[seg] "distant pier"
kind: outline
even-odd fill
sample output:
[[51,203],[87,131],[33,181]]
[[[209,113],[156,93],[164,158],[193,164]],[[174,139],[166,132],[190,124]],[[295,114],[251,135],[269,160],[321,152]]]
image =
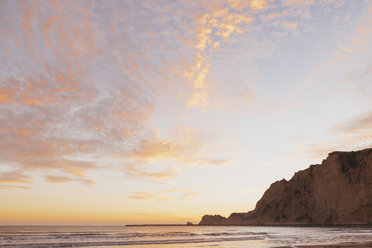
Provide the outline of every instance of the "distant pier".
[[130,225],[126,225],[126,227],[183,227],[198,226],[200,225],[196,225],[192,224],[193,225],[187,224],[128,224]]

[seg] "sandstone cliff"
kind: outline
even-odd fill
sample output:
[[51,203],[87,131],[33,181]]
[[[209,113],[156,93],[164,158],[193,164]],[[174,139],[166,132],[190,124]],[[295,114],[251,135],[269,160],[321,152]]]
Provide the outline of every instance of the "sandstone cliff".
[[372,224],[372,149],[365,149],[365,150],[354,152],[334,152],[330,153],[327,159],[323,160],[322,164],[312,165],[307,169],[297,172],[289,181],[283,180],[273,183],[257,203],[255,209],[247,213],[233,213],[227,218],[217,215],[212,216],[210,215],[203,216],[200,225],[247,225],[252,224],[256,225],[263,224],[309,224],[313,225],[334,224]]

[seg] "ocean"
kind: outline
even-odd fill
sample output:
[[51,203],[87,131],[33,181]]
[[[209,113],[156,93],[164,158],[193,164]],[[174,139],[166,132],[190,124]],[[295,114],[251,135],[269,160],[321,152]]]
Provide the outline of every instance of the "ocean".
[[248,247],[257,248],[280,247],[295,247],[301,245],[316,245],[333,244],[349,242],[372,242],[372,228],[340,228],[290,227],[256,227],[234,226],[140,226],[136,227],[120,226],[0,226],[0,247],[38,248],[71,247],[83,247],[88,248],[99,247],[103,248],[134,247],[146,247],[150,248],[161,247],[169,248],[182,247],[186,248],[195,247],[228,248],[244,248]]

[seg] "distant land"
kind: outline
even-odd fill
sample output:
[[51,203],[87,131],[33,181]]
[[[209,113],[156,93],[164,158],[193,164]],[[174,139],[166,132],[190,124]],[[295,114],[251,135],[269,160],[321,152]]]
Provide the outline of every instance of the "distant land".
[[315,164],[304,170],[297,172],[288,182],[284,179],[273,183],[257,203],[255,209],[246,213],[232,213],[228,218],[218,215],[204,215],[198,225],[318,225],[372,225],[372,147],[361,151],[343,152],[332,152],[328,156],[321,164]]

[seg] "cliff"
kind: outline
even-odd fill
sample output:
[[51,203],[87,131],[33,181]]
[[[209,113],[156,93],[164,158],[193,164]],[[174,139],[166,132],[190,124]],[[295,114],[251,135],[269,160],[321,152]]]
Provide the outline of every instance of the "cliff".
[[258,225],[295,224],[315,225],[338,224],[372,224],[372,148],[354,152],[332,152],[321,164],[313,165],[306,169],[298,172],[288,181],[284,180],[278,181],[272,184],[257,203],[255,209],[247,213],[233,213],[227,218],[216,215],[213,216],[209,215],[203,216],[200,225]]

